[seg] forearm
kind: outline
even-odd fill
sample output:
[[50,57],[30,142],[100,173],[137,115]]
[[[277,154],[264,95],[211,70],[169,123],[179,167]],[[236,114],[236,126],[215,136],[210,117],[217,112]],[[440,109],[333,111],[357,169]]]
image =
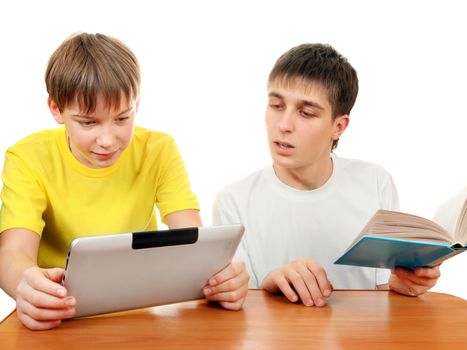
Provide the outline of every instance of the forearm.
[[168,227],[172,229],[177,228],[194,227],[198,227],[202,226],[202,222],[198,210],[181,210],[167,215],[165,218]]
[[6,231],[0,235],[0,287],[8,294],[14,298],[16,298],[16,289],[22,277],[24,271],[29,268],[37,266],[37,250],[39,239],[36,233],[28,230],[20,229],[14,229]]
[[37,263],[28,256],[11,250],[11,249],[0,249],[0,287],[8,294],[12,297],[16,299],[16,289],[22,277],[23,272],[27,269],[31,267],[37,266]]
[[63,269],[57,268],[42,269],[37,266],[37,258],[40,239],[39,235],[32,231],[25,229],[13,229],[3,232],[0,236],[0,283],[2,288],[16,300],[16,311],[19,319],[27,328],[35,330],[42,330],[57,327],[63,319],[74,317],[76,301],[72,296],[68,296],[66,291],[60,284],[63,277]]

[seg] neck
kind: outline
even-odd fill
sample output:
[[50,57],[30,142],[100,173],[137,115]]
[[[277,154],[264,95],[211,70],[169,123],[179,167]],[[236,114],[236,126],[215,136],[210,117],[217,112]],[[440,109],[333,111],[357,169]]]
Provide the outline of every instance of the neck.
[[330,178],[333,172],[333,162],[331,156],[321,162],[301,168],[286,168],[275,165],[273,165],[275,173],[281,182],[293,188],[301,190],[313,190],[322,187]]

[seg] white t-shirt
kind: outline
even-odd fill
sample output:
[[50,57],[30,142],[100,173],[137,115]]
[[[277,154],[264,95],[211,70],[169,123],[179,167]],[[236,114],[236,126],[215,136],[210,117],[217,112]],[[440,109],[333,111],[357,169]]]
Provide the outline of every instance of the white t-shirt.
[[245,227],[245,233],[236,255],[239,259],[244,260],[251,277],[249,287],[258,289],[263,280],[269,272],[296,259],[313,258],[321,264],[335,289],[375,289],[377,285],[387,283],[391,270],[385,270],[332,264],[348,247],[351,242],[371,217],[378,209],[399,210],[398,195],[390,174],[382,168],[376,165],[357,160],[345,159],[332,155],[333,163],[333,173],[327,182],[320,188],[309,191],[295,189],[284,184],[276,176],[271,165],[223,189],[217,196],[213,210],[213,224],[242,223]]

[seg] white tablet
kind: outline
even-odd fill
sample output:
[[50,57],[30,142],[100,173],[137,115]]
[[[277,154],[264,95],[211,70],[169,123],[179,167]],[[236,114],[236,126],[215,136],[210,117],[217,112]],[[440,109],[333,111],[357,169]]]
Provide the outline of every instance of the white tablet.
[[70,245],[63,283],[69,294],[75,297],[77,301],[75,317],[80,317],[203,298],[202,289],[210,278],[229,264],[233,257],[244,231],[243,225],[225,225],[209,227],[190,228],[105,235],[77,238]]

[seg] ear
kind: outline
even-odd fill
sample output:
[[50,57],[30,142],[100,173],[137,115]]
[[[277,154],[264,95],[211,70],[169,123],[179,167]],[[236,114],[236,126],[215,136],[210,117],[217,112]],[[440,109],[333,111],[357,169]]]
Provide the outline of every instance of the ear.
[[63,121],[60,110],[57,104],[49,97],[48,98],[47,103],[52,115],[58,124],[63,124]]
[[349,115],[341,115],[343,116],[339,116],[334,120],[332,139],[334,140],[338,140],[344,132],[349,124],[349,119],[350,119]]

